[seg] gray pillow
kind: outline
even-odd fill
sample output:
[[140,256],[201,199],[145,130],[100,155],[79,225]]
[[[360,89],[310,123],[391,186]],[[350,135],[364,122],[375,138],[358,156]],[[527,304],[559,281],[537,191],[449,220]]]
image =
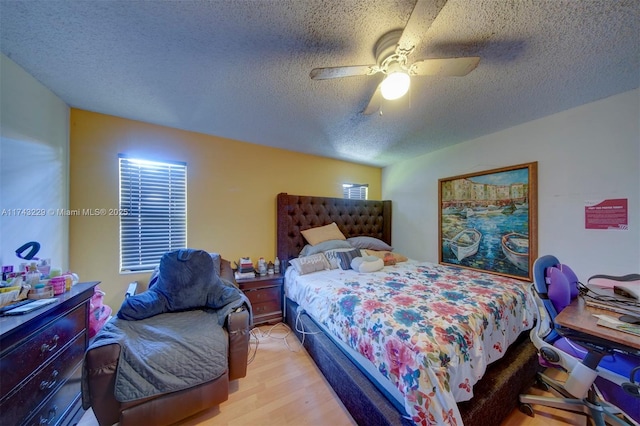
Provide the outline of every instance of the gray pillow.
[[366,236],[350,237],[347,240],[353,247],[363,249],[377,250],[392,251],[393,247],[389,246],[388,244],[381,240],[373,237]]
[[351,262],[354,258],[362,256],[359,249],[352,249],[354,250],[343,252],[338,252],[337,254],[340,260],[340,265],[341,269],[346,270],[351,269]]
[[[216,276],[221,276],[221,255],[218,253],[214,253],[210,252],[209,254],[213,262],[214,268],[214,272]],[[157,283],[159,272],[159,266],[156,266],[154,270],[151,275],[150,282],[149,280],[148,288],[152,287],[153,285]]]
[[340,248],[352,248],[351,244],[344,240],[328,240],[312,246],[308,244],[304,246],[299,255],[299,257],[303,257],[313,255],[313,254],[325,252],[325,251]]
[[126,320],[138,320],[147,318],[163,313],[205,308],[220,309],[231,303],[238,302],[242,299],[242,292],[229,283],[225,283],[215,271],[215,262],[210,254],[203,250],[187,249],[181,249],[166,253],[162,256],[158,269],[158,274],[154,285],[149,287],[147,291],[125,298],[120,309],[117,314],[118,318]]

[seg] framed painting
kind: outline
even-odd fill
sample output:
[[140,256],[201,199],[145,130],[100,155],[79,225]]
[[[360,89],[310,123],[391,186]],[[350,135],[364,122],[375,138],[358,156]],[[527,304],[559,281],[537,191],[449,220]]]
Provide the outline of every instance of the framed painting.
[[537,161],[513,166],[456,176],[439,180],[439,262],[529,281],[533,280],[532,267],[537,255]]

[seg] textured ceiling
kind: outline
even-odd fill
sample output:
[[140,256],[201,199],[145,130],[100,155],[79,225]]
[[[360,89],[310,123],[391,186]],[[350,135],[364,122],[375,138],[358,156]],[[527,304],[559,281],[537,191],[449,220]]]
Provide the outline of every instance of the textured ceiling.
[[399,101],[385,101],[381,114],[361,114],[382,77],[378,75],[316,81],[309,79],[311,68],[375,63],[373,48],[378,38],[390,30],[405,28],[416,0],[313,0],[113,1],[0,0],[0,43],[1,51],[60,97],[72,107],[249,142],[371,165],[383,166],[635,88],[640,84],[640,1],[634,0],[448,0],[431,26],[422,34],[412,58],[481,56],[479,67],[465,77],[413,77],[409,94]]

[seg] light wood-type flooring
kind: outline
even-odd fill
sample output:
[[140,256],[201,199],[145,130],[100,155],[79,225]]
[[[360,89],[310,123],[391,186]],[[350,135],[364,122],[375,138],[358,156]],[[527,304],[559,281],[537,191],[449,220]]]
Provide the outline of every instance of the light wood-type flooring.
[[[238,426],[294,425],[299,426],[331,426],[356,425],[353,420],[310,357],[302,347],[296,337],[282,324],[273,326],[269,325],[253,329],[256,339],[252,338],[252,355],[258,341],[254,358],[248,367],[248,372],[246,377],[231,383],[230,395],[228,400],[219,406],[203,412],[180,423],[181,426],[219,426],[223,425]],[[500,426],[532,426],[587,425],[585,416],[534,405],[535,417],[530,417],[515,409],[511,414]],[[97,426],[97,422],[90,409],[80,421],[79,426]],[[547,394],[533,387],[529,393],[542,395]]]

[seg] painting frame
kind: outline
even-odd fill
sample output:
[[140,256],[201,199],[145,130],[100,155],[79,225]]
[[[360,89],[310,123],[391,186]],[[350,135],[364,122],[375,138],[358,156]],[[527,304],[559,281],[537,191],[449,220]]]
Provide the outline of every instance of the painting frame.
[[438,190],[439,263],[461,267],[532,282],[533,278],[533,263],[537,257],[538,244],[537,233],[537,161],[439,179]]

